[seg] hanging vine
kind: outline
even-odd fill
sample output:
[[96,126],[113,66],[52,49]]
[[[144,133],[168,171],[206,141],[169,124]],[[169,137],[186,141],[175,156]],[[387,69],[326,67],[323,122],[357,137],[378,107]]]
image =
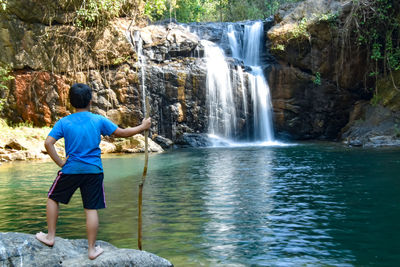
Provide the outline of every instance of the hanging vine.
[[354,0],[351,12],[346,21],[343,29],[349,34],[355,34],[357,45],[366,48],[369,62],[369,70],[367,75],[373,78],[375,82],[374,88],[370,88],[374,94],[372,101],[373,105],[379,103],[380,99],[377,84],[378,79],[389,75],[393,83],[393,88],[399,90],[393,79],[393,71],[400,71],[400,24],[399,9],[397,0]]

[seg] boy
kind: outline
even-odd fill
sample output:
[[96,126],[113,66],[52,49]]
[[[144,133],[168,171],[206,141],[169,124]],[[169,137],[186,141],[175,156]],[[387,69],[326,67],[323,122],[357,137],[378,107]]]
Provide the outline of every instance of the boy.
[[[131,128],[122,129],[103,116],[91,113],[89,111],[92,96],[91,89],[88,85],[76,83],[69,89],[69,99],[72,106],[76,108],[76,112],[59,120],[54,126],[45,141],[45,148],[51,158],[58,166],[62,168],[49,191],[46,210],[48,231],[47,234],[40,232],[36,234],[36,238],[43,243],[49,246],[53,246],[55,241],[55,235],[59,209],[59,202],[67,204],[75,191],[79,187],[80,189],[84,208],[86,216],[86,223],[88,243],[88,258],[92,260],[96,258],[103,252],[102,248],[95,246],[98,227],[98,216],[97,209],[101,209],[106,207],[103,183],[103,171],[101,159],[101,151],[99,147],[101,139],[101,135],[113,135],[119,137],[129,137],[141,132],[150,128],[151,124],[150,118],[143,120],[141,125]],[[65,143],[66,159],[62,160],[58,155],[55,149],[54,145],[58,139],[64,137]]]

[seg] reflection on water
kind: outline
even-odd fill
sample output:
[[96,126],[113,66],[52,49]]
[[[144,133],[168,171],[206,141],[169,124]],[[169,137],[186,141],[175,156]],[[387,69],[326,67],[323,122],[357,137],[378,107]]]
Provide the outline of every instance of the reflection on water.
[[[150,156],[149,169],[144,192],[143,220],[144,224],[143,249],[167,258],[177,266],[300,266],[304,265],[321,266],[395,266],[400,260],[399,230],[400,210],[400,151],[388,150],[350,150],[336,146],[320,144],[281,147],[254,147],[214,148],[176,151]],[[45,228],[45,211],[46,193],[56,175],[57,167],[49,162],[3,164],[0,168],[0,231],[13,231],[34,233]],[[99,238],[120,247],[137,248],[137,194],[143,166],[143,155],[115,156],[104,159],[106,196],[108,208],[99,212],[101,223]],[[85,238],[85,222],[79,193],[74,196],[69,205],[62,205],[57,233],[64,238]]]
[[[230,262],[228,261],[240,262],[243,252],[247,254],[265,254],[265,250],[266,246],[258,246],[263,236],[256,233],[257,229],[268,228],[268,222],[267,218],[272,209],[272,204],[270,191],[271,187],[271,165],[274,155],[274,151],[270,150],[264,150],[262,156],[251,157],[251,153],[243,153],[244,157],[240,157],[226,149],[225,151],[217,150],[211,150],[207,155],[206,164],[208,171],[207,175],[208,179],[205,201],[205,209],[210,220],[205,226],[204,232],[207,237],[209,245],[209,253],[212,259],[217,259],[219,263]],[[244,236],[248,240],[242,240]]]

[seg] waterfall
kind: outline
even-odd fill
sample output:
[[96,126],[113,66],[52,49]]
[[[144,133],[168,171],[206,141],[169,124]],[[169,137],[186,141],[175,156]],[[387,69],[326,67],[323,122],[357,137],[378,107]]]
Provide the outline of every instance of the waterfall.
[[274,141],[274,137],[272,125],[271,108],[272,106],[270,98],[270,91],[267,83],[263,74],[262,68],[258,66],[253,66],[251,71],[248,76],[251,93],[251,95],[253,102],[253,114],[254,134],[255,139],[265,142],[270,142]]
[[[254,135],[255,139],[264,142],[270,142],[274,141],[274,136],[272,118],[272,104],[270,94],[270,89],[262,70],[260,58],[262,50],[261,46],[263,38],[263,26],[262,22],[257,22],[251,25],[245,25],[243,40],[244,40],[243,51],[244,55],[242,59],[245,65],[249,67],[251,71],[248,74],[249,84],[253,106],[253,115]],[[235,45],[231,45],[231,49],[235,48]]]
[[209,114],[209,122],[208,131],[210,135],[217,136],[223,135],[226,138],[232,138],[234,133],[236,132],[236,115],[235,104],[233,98],[233,92],[231,82],[231,77],[229,67],[225,59],[225,55],[222,49],[213,43],[208,41],[202,40],[202,45],[204,46],[205,56],[207,63],[207,78],[206,82],[207,86],[207,102]]
[[[238,140],[239,133],[241,130],[241,138],[245,135],[248,140],[250,132],[253,141],[265,143],[272,143],[274,140],[274,136],[272,120],[272,106],[269,87],[263,72],[261,62],[263,35],[264,34],[262,22],[256,22],[250,25],[245,24],[244,27],[237,27],[233,24],[228,24],[226,33],[233,59],[240,62],[244,65],[245,72],[240,64],[235,67],[232,71],[236,71],[237,81],[232,78],[231,72],[224,51],[216,45],[207,41],[202,41],[205,51],[205,57],[207,61],[207,95],[209,118],[209,124],[208,131],[210,135],[231,140]],[[245,125],[238,129],[237,108],[242,108],[243,113],[240,118],[245,121]],[[242,91],[237,94],[235,99],[241,96],[241,103],[234,103],[234,93],[232,87]],[[232,83],[237,82],[236,87]],[[253,114],[248,114],[250,110]],[[253,120],[248,119],[252,116]]]
[[236,32],[234,29],[233,25],[229,24],[231,25],[228,25],[228,30],[227,34],[229,42],[231,47],[232,55],[233,58],[241,58],[241,46],[237,40],[236,33]]
[[[244,76],[243,69],[241,66],[237,66],[237,71],[239,79],[239,83],[241,92],[242,100],[242,107],[245,121],[248,121],[248,107],[246,89],[244,82]],[[250,135],[250,130],[247,124],[245,128],[246,137],[247,141]]]

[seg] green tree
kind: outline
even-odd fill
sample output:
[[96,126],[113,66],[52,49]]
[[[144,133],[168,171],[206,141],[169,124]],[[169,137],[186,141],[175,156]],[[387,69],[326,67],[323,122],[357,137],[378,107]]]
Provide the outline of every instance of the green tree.
[[153,21],[159,20],[165,17],[165,13],[167,9],[167,0],[147,0],[145,6],[145,14]]
[[219,21],[232,21],[264,19],[274,14],[282,4],[294,2],[298,2],[300,0],[218,0],[150,0],[146,2],[146,13],[152,21],[175,17],[180,22],[196,22]]
[[206,11],[202,4],[202,1],[198,0],[179,0],[177,3],[176,14],[176,18],[178,21],[187,23],[188,22],[198,22],[202,21],[202,15],[206,13]]
[[7,65],[5,66],[1,66],[0,64],[0,111],[2,111],[5,103],[9,88],[8,88],[10,79],[11,80],[15,78],[14,77],[10,75],[11,69],[11,67]]

